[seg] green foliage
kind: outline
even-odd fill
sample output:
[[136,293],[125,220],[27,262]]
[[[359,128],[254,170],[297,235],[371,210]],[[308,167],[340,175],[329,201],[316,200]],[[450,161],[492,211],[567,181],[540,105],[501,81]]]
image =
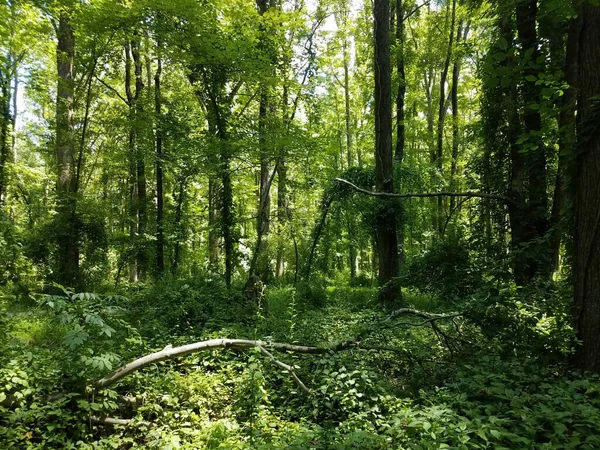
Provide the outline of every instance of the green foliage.
[[467,242],[459,237],[451,236],[434,242],[430,248],[421,255],[412,257],[406,264],[404,277],[406,286],[417,288],[424,292],[436,294],[442,298],[450,299],[465,296],[474,292],[482,285],[482,275],[472,260]]

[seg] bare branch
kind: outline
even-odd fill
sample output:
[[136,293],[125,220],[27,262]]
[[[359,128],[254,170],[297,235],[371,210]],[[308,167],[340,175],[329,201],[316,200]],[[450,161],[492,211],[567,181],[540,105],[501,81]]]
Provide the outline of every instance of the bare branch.
[[276,365],[283,369],[287,371],[298,385],[302,391],[309,395],[311,392],[306,386],[298,377],[292,367],[284,363],[277,359],[268,351],[261,345],[258,345],[258,349],[265,355],[271,359]]
[[129,104],[128,100],[121,95],[116,89],[108,84],[102,79],[94,74],[94,78],[107,88],[118,96],[118,98],[122,100],[126,105],[130,105]]
[[518,203],[514,200],[508,197],[502,195],[496,194],[476,192],[446,192],[424,193],[409,193],[401,194],[397,193],[377,192],[369,191],[359,187],[349,181],[336,177],[334,181],[348,185],[358,192],[375,197],[393,198],[436,197],[444,196],[451,197],[462,197],[485,198],[494,199],[517,205]]
[[91,418],[91,422],[97,425],[116,426],[148,426],[151,424],[148,422],[140,421],[136,421],[132,419],[124,419],[108,417],[104,417],[92,416]]

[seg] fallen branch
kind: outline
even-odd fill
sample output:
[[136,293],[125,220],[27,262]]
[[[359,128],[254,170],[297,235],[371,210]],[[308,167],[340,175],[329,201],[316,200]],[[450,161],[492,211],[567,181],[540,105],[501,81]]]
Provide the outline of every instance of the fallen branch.
[[[198,352],[216,349],[246,350],[247,349],[256,348],[275,363],[279,367],[287,371],[293,379],[306,394],[311,392],[297,376],[292,367],[276,359],[267,348],[275,351],[308,354],[320,354],[353,349],[378,350],[383,348],[362,346],[359,339],[367,333],[379,327],[369,327],[355,339],[350,339],[331,346],[307,346],[256,340],[232,339],[214,339],[185,345],[177,347],[166,346],[163,350],[146,355],[118,368],[103,378],[93,382],[92,389],[99,390],[112,385],[131,374],[150,365],[176,357]],[[384,328],[397,317],[403,315],[413,315],[426,319],[422,324],[403,323],[401,324],[416,326],[432,323],[437,320],[457,318],[463,314],[458,313],[450,314],[434,314],[410,308],[400,308],[389,315],[380,326]],[[392,350],[386,347],[385,351]]]
[[469,192],[446,192],[424,193],[409,193],[401,194],[397,193],[377,192],[369,191],[359,187],[349,181],[339,178],[335,178],[335,182],[343,183],[351,187],[358,192],[367,195],[375,197],[392,198],[412,198],[419,197],[417,198],[438,197],[442,196],[451,197],[462,197],[485,198],[498,200],[516,205],[519,205],[515,200],[505,196],[497,194],[486,193],[467,191]]
[[108,417],[104,417],[92,416],[91,419],[92,423],[97,425],[112,426],[149,426],[150,424],[149,422],[141,421],[137,421],[133,419],[124,419]]

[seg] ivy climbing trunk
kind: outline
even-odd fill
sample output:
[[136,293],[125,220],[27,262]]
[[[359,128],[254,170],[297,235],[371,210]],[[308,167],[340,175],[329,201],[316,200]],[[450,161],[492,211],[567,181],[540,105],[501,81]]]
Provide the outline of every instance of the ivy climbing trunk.
[[512,230],[517,249],[515,271],[515,275],[518,284],[527,285],[536,277],[546,278],[551,274],[550,247],[543,239],[549,227],[545,144],[542,139],[542,119],[540,111],[541,96],[540,87],[536,82],[538,73],[543,70],[537,34],[537,0],[520,0],[516,6],[517,33],[521,48],[521,57],[523,66],[523,81],[521,85],[523,131],[522,140],[526,146],[521,146],[522,156],[525,165],[527,197],[521,200],[527,204],[521,208],[519,220],[525,225]]
[[[375,102],[375,176],[377,191],[394,193],[393,172],[391,100],[391,80],[389,20],[390,12],[389,0],[375,0],[373,12],[374,16],[374,64],[375,88],[374,92]],[[381,200],[378,205],[378,211],[376,219],[376,225],[378,260],[379,298],[382,305],[389,306],[395,303],[400,297],[400,292],[398,280],[399,266],[395,205],[393,201]]]
[[76,206],[76,194],[77,190],[76,181],[74,129],[73,123],[74,105],[74,74],[75,36],[69,10],[65,9],[60,13],[57,31],[57,74],[56,131],[57,185],[57,206],[58,218],[57,222],[59,229],[57,234],[58,252],[58,263],[57,280],[62,284],[68,286],[74,286],[78,283],[79,275],[79,229],[77,225]]

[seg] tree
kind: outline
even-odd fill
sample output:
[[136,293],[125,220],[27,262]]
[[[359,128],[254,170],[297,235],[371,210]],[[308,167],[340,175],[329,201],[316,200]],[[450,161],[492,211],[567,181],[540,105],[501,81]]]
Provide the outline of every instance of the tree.
[[600,92],[600,52],[600,7],[586,1],[579,9],[578,24],[572,31],[578,34],[579,47],[577,88],[578,92],[577,137],[577,151],[574,170],[575,196],[575,250],[574,273],[575,317],[578,337],[582,342],[574,357],[575,364],[582,369],[600,372],[600,235],[599,231],[600,203],[600,129],[598,125],[600,118],[600,110],[598,99]]
[[79,230],[77,224],[76,208],[77,186],[78,177],[76,171],[74,132],[73,126],[74,102],[74,80],[75,36],[72,21],[72,8],[65,7],[59,11],[57,33],[57,47],[56,51],[57,61],[57,71],[56,128],[57,192],[58,212],[58,265],[57,280],[63,284],[71,286],[77,283],[79,275]]
[[[375,67],[374,71],[375,81],[374,89],[375,105],[375,169],[376,189],[380,192],[394,192],[393,173],[391,98],[391,82],[389,20],[389,0],[375,0],[373,12],[374,16],[374,59]],[[390,305],[397,301],[400,294],[398,282],[399,266],[397,234],[395,206],[390,200],[380,202],[376,220],[377,244],[379,265],[378,270],[378,277],[380,290],[379,297],[382,304]]]

